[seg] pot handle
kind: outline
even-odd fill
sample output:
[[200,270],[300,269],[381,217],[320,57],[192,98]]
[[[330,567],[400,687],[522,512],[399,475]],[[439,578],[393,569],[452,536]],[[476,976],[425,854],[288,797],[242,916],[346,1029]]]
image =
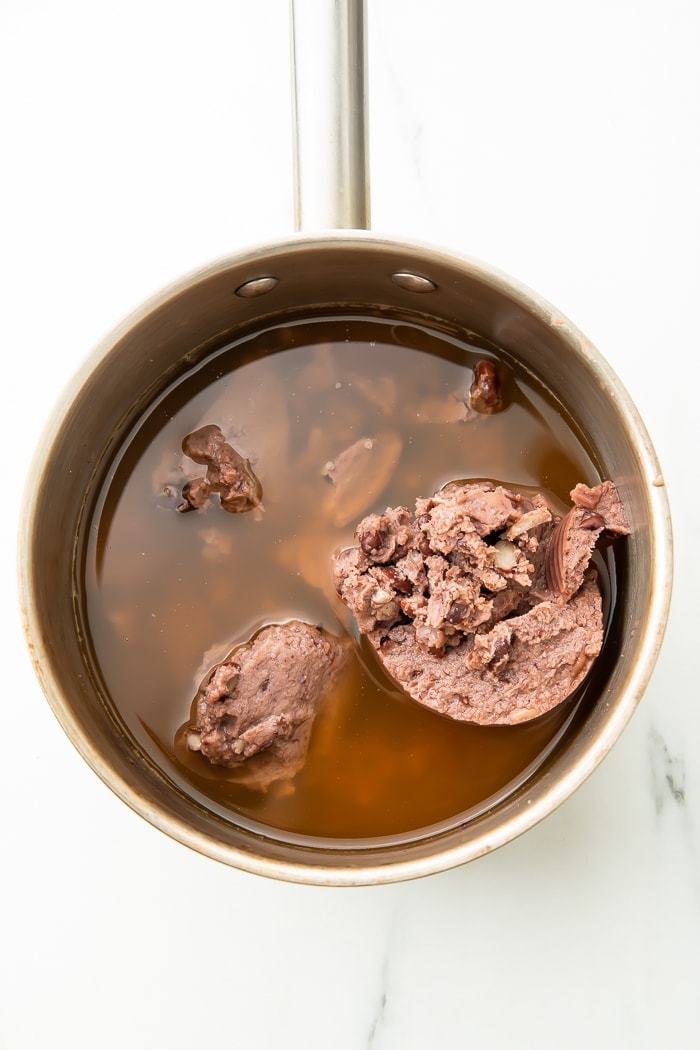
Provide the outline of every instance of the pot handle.
[[291,0],[291,14],[294,156],[294,194],[295,230],[302,231],[329,229],[370,229],[370,200],[368,154],[366,45],[366,0]]

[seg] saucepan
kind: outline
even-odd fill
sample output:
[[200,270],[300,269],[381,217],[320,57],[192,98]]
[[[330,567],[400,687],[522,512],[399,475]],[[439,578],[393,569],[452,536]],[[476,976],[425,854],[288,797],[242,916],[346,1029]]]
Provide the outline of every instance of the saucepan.
[[[644,424],[616,374],[583,334],[544,299],[494,268],[436,247],[385,238],[370,232],[366,118],[365,9],[362,0],[308,5],[299,0],[293,5],[296,201],[297,233],[277,243],[250,247],[189,275],[161,292],[130,316],[93,352],[60,401],[42,436],[31,473],[20,536],[19,571],[26,638],[41,687],[66,734],[97,775],[140,816],[185,845],[229,865],[266,876],[314,884],[373,884],[422,876],[474,860],[519,836],[553,811],[583,783],[614,745],[639,703],[659,653],[670,599],[672,543],[669,510],[660,467]],[[301,316],[305,309],[331,311],[340,305],[461,326],[503,348],[543,382],[585,435],[603,476],[615,480],[632,529],[625,543],[616,610],[621,645],[595,699],[571,724],[551,755],[519,789],[477,817],[429,836],[367,848],[283,841],[227,820],[178,791],[121,727],[88,667],[76,604],[76,582],[89,507],[105,464],[130,426],[173,380],[238,332],[270,317]]]

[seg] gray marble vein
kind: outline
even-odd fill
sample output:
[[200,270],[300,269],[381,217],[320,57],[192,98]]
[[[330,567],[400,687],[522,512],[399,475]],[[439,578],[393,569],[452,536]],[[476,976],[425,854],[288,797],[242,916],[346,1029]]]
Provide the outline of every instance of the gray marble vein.
[[389,988],[391,975],[392,961],[397,923],[397,913],[394,909],[387,931],[382,964],[379,976],[377,999],[369,1030],[367,1042],[367,1050],[378,1050],[382,1040],[382,1034],[386,1025],[387,1013],[387,1005],[389,998]]
[[655,726],[650,726],[648,740],[648,750],[651,774],[652,791],[657,815],[661,814],[666,804],[671,800],[682,808],[686,804],[686,778],[685,763],[682,755],[673,755],[661,734]]
[[373,1018],[369,1033],[367,1044],[368,1050],[374,1050],[377,1046],[377,1037],[383,1026],[387,1001],[386,989],[383,989]]
[[696,825],[687,789],[686,764],[682,754],[673,754],[659,730],[652,724],[648,734],[648,754],[650,766],[652,792],[657,819],[661,819],[668,804],[678,815],[675,836],[685,858],[685,862],[696,907],[700,910],[700,858],[697,846]]

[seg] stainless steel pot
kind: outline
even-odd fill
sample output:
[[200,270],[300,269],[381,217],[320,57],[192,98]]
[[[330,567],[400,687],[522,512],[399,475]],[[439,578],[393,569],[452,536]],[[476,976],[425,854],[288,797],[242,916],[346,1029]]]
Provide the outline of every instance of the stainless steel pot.
[[[616,375],[583,335],[542,298],[490,267],[433,247],[384,239],[369,232],[363,0],[342,0],[325,6],[321,25],[319,5],[294,4],[297,228],[328,230],[246,250],[192,274],[159,294],[123,322],[95,351],[62,398],[45,430],[31,474],[20,535],[19,568],[26,636],[40,683],[61,725],[80,753],[110,788],[144,818],[182,843],[227,864],[268,876],[316,884],[369,884],[421,876],[472,860],[517,837],[555,809],[590,775],[619,737],[642,696],[659,652],[670,599],[672,543],[667,499],[655,454],[641,419]],[[76,562],[87,523],[85,514],[103,465],[128,429],[164,387],[210,348],[227,342],[240,327],[267,317],[346,305],[414,313],[472,329],[510,352],[545,383],[581,426],[605,476],[616,481],[632,525],[617,602],[625,644],[596,703],[574,721],[552,756],[514,795],[465,826],[391,847],[329,849],[278,842],[225,821],[176,791],[119,728],[88,673],[75,607]],[[326,69],[316,60],[325,54]]]

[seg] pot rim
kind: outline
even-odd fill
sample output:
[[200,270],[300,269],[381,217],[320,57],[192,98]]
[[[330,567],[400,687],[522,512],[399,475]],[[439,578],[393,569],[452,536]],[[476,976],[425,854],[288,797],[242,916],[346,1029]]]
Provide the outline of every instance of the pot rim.
[[[295,234],[284,240],[268,241],[219,258],[174,281],[137,307],[98,343],[69,381],[44,427],[31,462],[21,505],[18,544],[18,572],[21,618],[26,642],[39,683],[61,727],[86,762],[114,793],[152,825],[197,852],[251,873],[292,882],[320,885],[367,885],[402,881],[443,871],[489,853],[524,833],[557,808],[588,778],[615,744],[641,700],[659,654],[671,599],[673,546],[668,500],[656,455],[645,426],[631,398],[608,362],[573,323],[531,288],[497,268],[463,254],[421,242],[376,235],[373,231],[335,229],[311,234]],[[607,722],[576,759],[550,785],[475,838],[413,859],[367,864],[368,850],[358,849],[353,864],[311,864],[267,858],[219,842],[143,797],[96,749],[44,667],[51,666],[34,603],[34,576],[38,568],[31,563],[30,553],[40,496],[30,479],[42,476],[45,461],[77,395],[95,368],[122,337],[154,311],[185,290],[229,268],[250,262],[258,267],[281,251],[354,245],[398,249],[471,272],[556,329],[575,354],[583,354],[601,386],[627,416],[641,470],[649,486],[650,528],[653,539],[653,584],[637,660]]]

